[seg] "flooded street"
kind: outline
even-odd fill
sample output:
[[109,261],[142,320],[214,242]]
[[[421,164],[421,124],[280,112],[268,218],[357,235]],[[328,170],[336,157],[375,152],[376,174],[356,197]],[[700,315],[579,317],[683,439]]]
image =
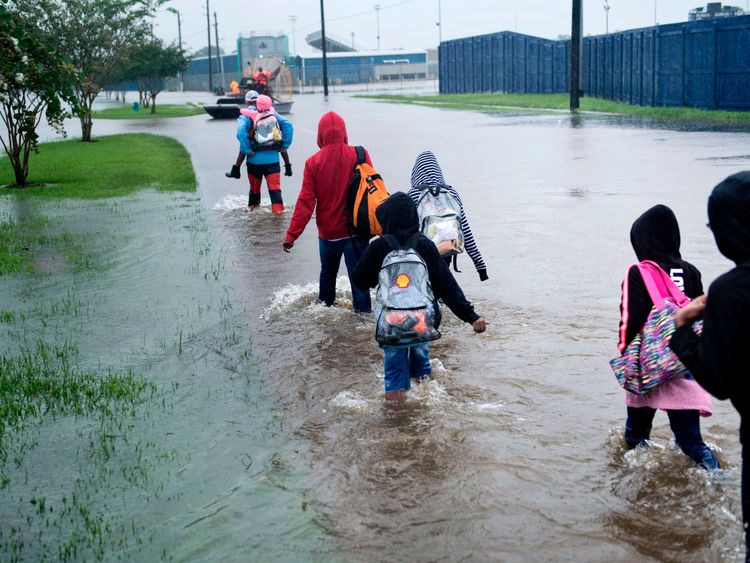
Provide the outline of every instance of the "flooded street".
[[[616,354],[620,285],[627,267],[636,260],[628,238],[631,224],[644,210],[660,202],[673,208],[681,226],[683,257],[701,269],[705,288],[732,265],[718,253],[706,223],[706,199],[713,186],[730,174],[750,167],[750,132],[689,131],[641,126],[619,117],[515,116],[379,103],[338,94],[325,103],[320,96],[297,96],[293,110],[292,178],[281,177],[284,201],[290,209],[299,191],[305,159],[315,152],[317,119],[331,109],[346,119],[350,144],[365,145],[390,191],[407,191],[414,158],[425,149],[435,152],[447,181],[459,190],[490,279],[482,283],[467,256],[460,256],[457,279],[478,312],[492,324],[479,336],[444,308],[443,337],[431,346],[434,380],[415,389],[400,409],[383,405],[382,353],[375,342],[373,318],[352,314],[347,280],[340,277],[337,308],[316,305],[319,258],[314,218],[288,255],[280,248],[292,211],[274,217],[265,185],[261,210],[246,213],[247,181],[224,178],[237,153],[234,121],[214,121],[205,116],[149,122],[95,121],[94,135],[142,130],[177,137],[190,152],[198,179],[198,194],[173,201],[147,191],[123,202],[133,220],[121,219],[128,240],[146,239],[115,249],[107,277],[93,282],[91,299],[100,299],[98,313],[67,327],[90,332],[80,353],[107,366],[137,365],[158,386],[170,408],[149,407],[128,432],[150,443],[154,474],[122,495],[120,520],[142,531],[120,552],[126,559],[331,561],[742,561],[738,416],[728,403],[714,402],[714,417],[702,420],[703,439],[717,450],[724,470],[707,475],[675,446],[665,413],[656,414],[651,450],[626,452],[622,438],[626,402],[607,362]],[[31,454],[25,492],[55,468]],[[191,268],[194,250],[209,245],[211,257]],[[111,489],[90,493],[92,503],[104,503]],[[51,444],[75,424],[44,434]],[[159,218],[159,209],[171,209],[172,222]],[[91,203],[72,206],[82,215]]]

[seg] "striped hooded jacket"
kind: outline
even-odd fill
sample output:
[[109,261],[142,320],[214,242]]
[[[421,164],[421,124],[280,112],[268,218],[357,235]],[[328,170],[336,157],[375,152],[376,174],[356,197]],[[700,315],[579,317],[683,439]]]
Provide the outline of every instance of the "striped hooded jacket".
[[422,193],[419,187],[424,185],[437,186],[446,186],[448,191],[458,202],[461,208],[462,215],[461,220],[461,228],[463,233],[464,247],[472,261],[482,281],[488,279],[486,266],[475,241],[459,194],[454,188],[446,184],[441,169],[435,156],[431,151],[425,151],[418,155],[413,168],[411,178],[411,188],[407,193],[416,205]]

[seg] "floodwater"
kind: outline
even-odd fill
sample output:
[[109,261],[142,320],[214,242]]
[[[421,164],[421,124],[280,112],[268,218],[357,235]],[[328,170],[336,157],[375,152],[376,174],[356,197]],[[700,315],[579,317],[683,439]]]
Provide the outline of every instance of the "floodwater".
[[[702,420],[704,439],[716,450],[725,469],[709,475],[675,448],[664,413],[657,414],[650,450],[627,452],[623,447],[624,398],[607,363],[615,354],[620,281],[635,257],[629,243],[629,225],[646,208],[661,202],[673,208],[682,227],[682,255],[702,269],[705,286],[732,265],[718,254],[706,224],[706,198],[712,187],[729,174],[749,167],[750,133],[640,127],[620,118],[516,116],[384,104],[338,95],[325,102],[317,96],[298,96],[294,108],[293,178],[282,178],[283,195],[290,208],[299,192],[304,160],[316,150],[316,123],[323,111],[335,110],[347,120],[350,143],[367,147],[390,191],[406,190],[415,155],[428,148],[436,153],[447,181],[459,190],[491,279],[481,283],[468,258],[460,258],[457,279],[478,311],[491,323],[481,336],[446,311],[442,338],[432,346],[434,380],[415,389],[401,408],[383,405],[382,355],[375,342],[372,318],[351,314],[347,279],[339,283],[338,308],[317,306],[318,255],[314,219],[289,255],[280,249],[290,215],[272,216],[266,192],[261,210],[245,212],[246,182],[223,177],[236,156],[233,122],[196,117],[152,123],[96,121],[94,134],[144,130],[176,136],[190,150],[199,182],[199,200],[190,209],[207,217],[206,234],[216,252],[190,283],[190,243],[181,255],[159,250],[154,194],[134,197],[135,233],[144,228],[152,241],[142,275],[138,252],[116,261],[135,269],[130,276],[173,277],[157,309],[173,323],[171,343],[178,328],[174,290],[192,296],[194,312],[210,301],[215,319],[193,312],[180,322],[193,326],[194,352],[183,358],[167,345],[147,375],[190,390],[165,395],[170,411],[150,415],[159,423],[138,423],[132,432],[174,457],[154,461],[153,480],[163,484],[156,494],[124,492],[121,511],[131,510],[148,540],[109,554],[190,560],[643,561],[742,561],[739,486],[738,417],[729,404],[715,402],[714,417]],[[158,289],[145,287],[144,294],[123,296],[131,311],[107,313],[142,326],[159,316],[146,313]],[[145,356],[165,323],[137,330],[124,351],[141,341]],[[211,289],[202,286],[215,270],[216,253],[222,257],[220,282]],[[107,277],[119,287],[128,286],[117,267]],[[114,343],[104,342],[98,350],[107,363]]]

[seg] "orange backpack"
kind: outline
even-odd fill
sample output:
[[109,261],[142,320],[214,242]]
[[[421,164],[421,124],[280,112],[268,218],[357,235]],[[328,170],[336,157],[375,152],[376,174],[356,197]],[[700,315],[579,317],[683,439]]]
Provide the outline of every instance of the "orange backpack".
[[348,217],[350,221],[349,227],[355,234],[366,237],[370,237],[382,234],[382,229],[375,214],[376,207],[389,196],[381,175],[370,165],[366,161],[366,154],[363,146],[356,146],[357,161],[353,170],[353,176],[348,189]]

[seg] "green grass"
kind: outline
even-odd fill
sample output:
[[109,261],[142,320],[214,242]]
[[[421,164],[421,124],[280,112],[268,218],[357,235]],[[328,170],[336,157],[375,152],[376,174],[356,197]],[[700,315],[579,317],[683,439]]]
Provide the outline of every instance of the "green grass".
[[154,119],[163,118],[184,117],[205,114],[203,107],[199,105],[190,103],[185,105],[171,104],[160,105],[157,101],[156,109],[156,113],[152,114],[149,108],[142,108],[137,112],[132,109],[132,105],[125,104],[119,107],[113,107],[95,111],[94,116],[95,119]]
[[168,137],[146,134],[124,134],[101,137],[90,143],[71,140],[40,144],[38,153],[31,155],[28,182],[42,185],[20,189],[8,188],[15,181],[8,157],[0,160],[0,195],[25,195],[87,199],[123,196],[143,188],[152,188],[169,191],[195,191],[196,179],[188,151],[177,141]]
[[[400,95],[360,95],[359,97],[398,103],[414,104],[456,109],[502,111],[516,112],[520,109],[537,111],[550,110],[567,110],[569,106],[569,94],[514,94],[484,93],[482,94],[452,94],[412,96]],[[580,110],[585,111],[621,114],[654,119],[717,122],[729,124],[750,124],[750,112],[737,112],[678,107],[660,107],[638,106],[599,98],[583,97],[580,101]]]

